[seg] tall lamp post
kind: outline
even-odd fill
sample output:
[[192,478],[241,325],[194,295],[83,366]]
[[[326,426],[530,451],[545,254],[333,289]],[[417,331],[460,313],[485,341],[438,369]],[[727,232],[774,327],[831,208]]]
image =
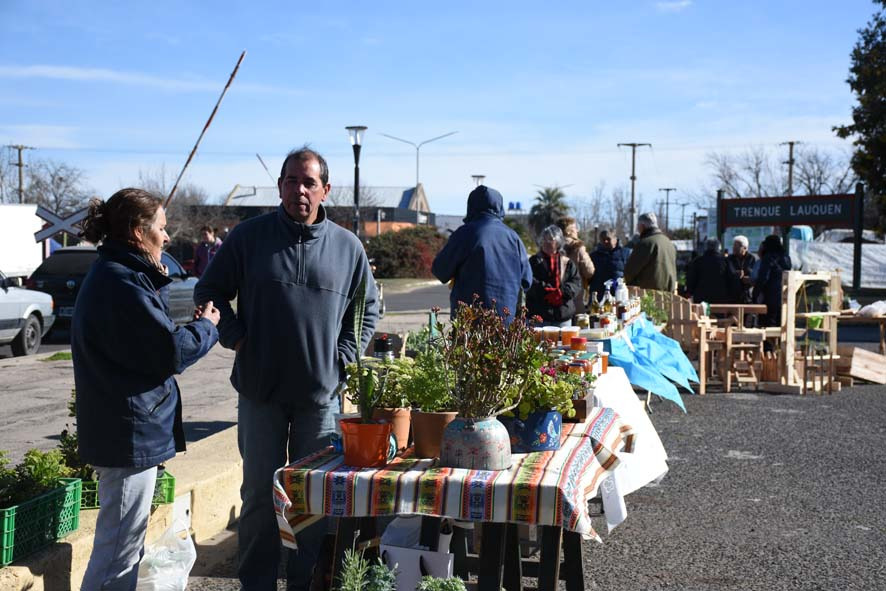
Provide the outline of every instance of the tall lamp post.
[[417,187],[419,183],[419,154],[421,146],[432,142],[458,133],[458,131],[453,131],[443,135],[428,139],[416,144],[414,142],[390,135],[385,133],[379,134],[388,138],[408,144],[414,147],[416,151],[416,177],[415,186]]
[[476,187],[481,185],[485,179],[485,175],[477,174],[473,174],[472,177]]
[[355,164],[354,173],[354,233],[359,239],[360,233],[359,174],[359,160],[363,136],[367,127],[365,126],[346,126],[348,132],[351,144],[352,144]]

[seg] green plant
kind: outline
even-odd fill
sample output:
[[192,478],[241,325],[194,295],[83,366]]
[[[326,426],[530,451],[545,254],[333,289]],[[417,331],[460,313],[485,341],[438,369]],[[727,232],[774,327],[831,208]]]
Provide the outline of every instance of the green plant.
[[418,226],[394,232],[387,232],[368,240],[366,248],[368,256],[374,260],[376,267],[376,276],[384,278],[409,277],[432,277],[431,266],[434,258],[446,242],[446,238],[440,235],[435,228],[427,226]]
[[342,566],[339,576],[338,587],[339,591],[362,591],[364,582],[369,569],[369,562],[364,556],[362,551],[358,552],[355,548],[350,548],[345,550]]
[[61,351],[55,353],[48,357],[40,359],[42,361],[47,362],[68,360],[72,360],[72,352]]
[[423,576],[415,590],[418,591],[467,591],[464,582],[459,577],[447,578],[439,578],[431,576]]
[[[84,480],[95,480],[95,473],[92,466],[83,462],[79,456],[78,447],[78,437],[75,421],[74,428],[69,430],[67,425],[60,435],[58,447],[63,457],[63,462],[71,471],[71,476],[77,478]],[[69,417],[76,417],[76,391],[72,389],[70,399],[68,403]]]
[[572,402],[575,386],[568,381],[559,379],[556,370],[552,368],[542,367],[535,374],[530,376],[523,397],[516,410],[520,418],[524,420],[533,412],[537,410],[550,410],[559,411],[564,417],[573,417],[575,413]]
[[454,376],[452,371],[447,365],[441,351],[437,348],[432,348],[417,355],[409,371],[403,378],[402,387],[412,406],[426,412],[436,412],[452,410],[454,404],[451,393]]
[[389,569],[380,557],[377,563],[370,566],[365,581],[365,591],[394,591],[396,584],[396,574],[393,570]]
[[655,324],[661,324],[667,322],[668,318],[667,312],[656,303],[654,297],[651,293],[644,293],[641,297],[641,311]]
[[338,591],[394,591],[396,583],[396,573],[388,568],[379,557],[377,564],[370,564],[369,560],[365,558],[363,550],[358,550],[352,547],[345,550],[337,587]]
[[361,409],[361,417],[363,412],[362,407],[367,404],[373,408],[405,408],[410,406],[410,401],[403,383],[411,371],[413,360],[408,358],[391,360],[382,360],[370,357],[363,357],[359,366],[356,362],[346,366],[347,383],[350,400]]
[[59,487],[62,483],[62,479],[70,476],[70,470],[64,465],[62,454],[58,449],[45,452],[33,449],[26,452],[23,460],[12,470],[7,469],[9,462],[4,452],[0,452],[0,508],[12,506],[51,490]]
[[[454,375],[452,394],[455,409],[462,418],[487,418],[511,410],[518,405],[529,382],[529,378],[537,372],[543,360],[539,355],[533,332],[528,323],[525,308],[521,308],[509,323],[493,309],[484,307],[476,294],[472,305],[460,304],[443,341],[443,357]],[[505,318],[511,313],[505,309]]]

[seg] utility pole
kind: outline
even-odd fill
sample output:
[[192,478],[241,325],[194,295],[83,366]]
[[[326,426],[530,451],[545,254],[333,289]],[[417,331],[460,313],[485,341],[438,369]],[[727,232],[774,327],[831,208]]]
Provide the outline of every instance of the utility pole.
[[657,190],[666,192],[665,203],[665,212],[664,231],[667,233],[669,229],[669,196],[670,192],[678,190],[675,188],[667,187],[665,188],[660,188]]
[[636,176],[635,172],[636,158],[636,151],[638,147],[645,146],[653,147],[650,143],[618,143],[617,147],[628,146],[632,148],[632,170],[630,178],[631,182],[631,203],[630,207],[631,223],[631,227],[630,232],[634,232],[637,225],[637,213],[635,188]]
[[9,163],[18,167],[18,187],[19,203],[24,203],[23,190],[23,170],[25,166],[23,162],[22,154],[24,150],[33,150],[37,148],[23,145],[7,145],[7,147],[18,151],[17,163],[13,162]]
[[[795,162],[794,157],[794,145],[802,142],[796,141],[786,141],[788,142],[783,142],[779,145],[788,145],[789,151],[789,159],[783,163],[788,164],[788,179],[787,196],[793,196],[793,167]],[[791,226],[785,226],[783,230],[784,243],[785,251],[788,253],[791,228]]]
[[685,228],[685,209],[689,203],[690,202],[684,202],[682,203],[676,203],[674,204],[680,207],[681,207],[681,228]]

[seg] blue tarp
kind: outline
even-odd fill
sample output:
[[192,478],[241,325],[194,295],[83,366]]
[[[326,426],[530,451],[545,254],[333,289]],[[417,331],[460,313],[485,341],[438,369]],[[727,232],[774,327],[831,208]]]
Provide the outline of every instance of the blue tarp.
[[626,332],[630,344],[623,338],[613,338],[610,342],[611,346],[610,363],[624,369],[629,380],[632,384],[648,390],[661,397],[672,401],[685,411],[681,396],[672,381],[693,392],[690,383],[699,381],[695,370],[683,352],[678,342],[658,332],[644,314],[627,327]]

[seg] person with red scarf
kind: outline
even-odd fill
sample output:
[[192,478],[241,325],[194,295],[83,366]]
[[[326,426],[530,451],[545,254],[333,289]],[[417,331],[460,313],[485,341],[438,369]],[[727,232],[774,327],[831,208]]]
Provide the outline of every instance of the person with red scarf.
[[540,239],[540,251],[530,258],[530,264],[533,276],[533,282],[527,293],[526,302],[530,315],[537,315],[541,317],[545,325],[569,326],[575,311],[574,297],[582,290],[578,269],[563,252],[564,236],[560,228],[552,224],[542,231]]

